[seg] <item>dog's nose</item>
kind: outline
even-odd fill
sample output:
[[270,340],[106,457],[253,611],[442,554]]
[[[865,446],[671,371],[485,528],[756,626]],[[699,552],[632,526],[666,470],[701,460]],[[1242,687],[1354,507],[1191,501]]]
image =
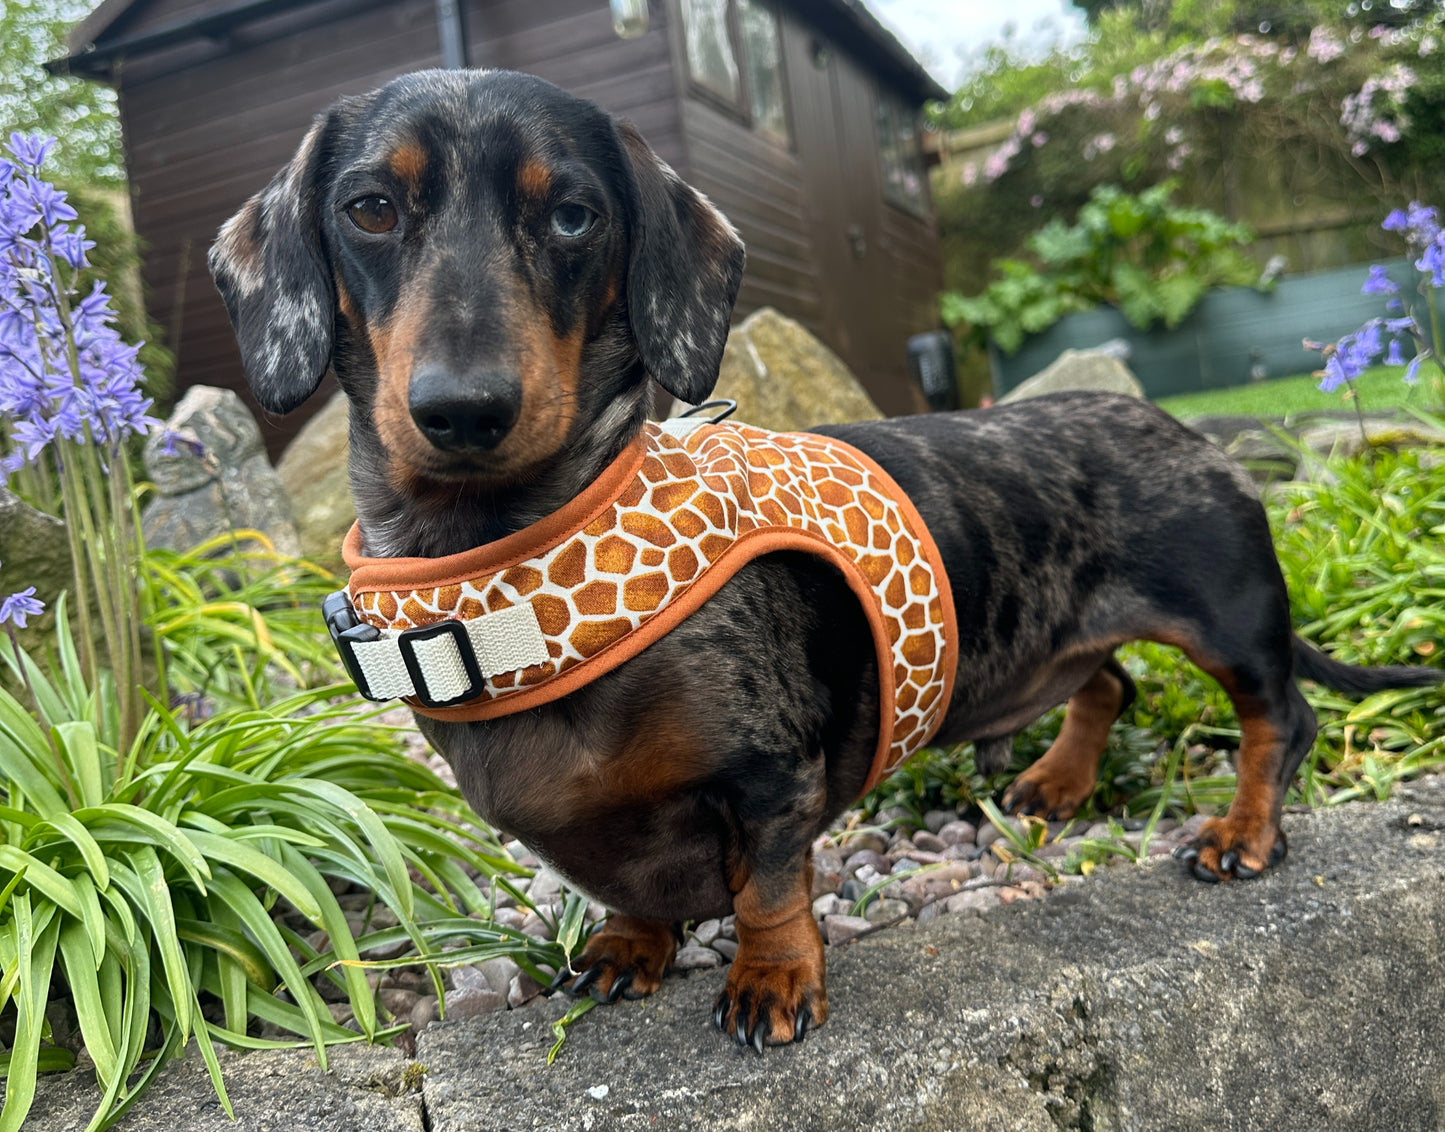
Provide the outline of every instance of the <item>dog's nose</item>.
[[417,427],[437,449],[456,452],[476,452],[493,450],[514,426],[520,413],[522,393],[518,382],[504,375],[495,373],[460,375],[441,367],[424,367],[414,373],[409,386],[409,411]]

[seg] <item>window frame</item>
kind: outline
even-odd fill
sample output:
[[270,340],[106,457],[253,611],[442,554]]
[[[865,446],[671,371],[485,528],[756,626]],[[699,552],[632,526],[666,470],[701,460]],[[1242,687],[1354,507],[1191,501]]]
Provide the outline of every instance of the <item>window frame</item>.
[[[922,127],[921,112],[895,93],[876,83],[874,89],[875,107],[874,122],[878,153],[881,196],[885,204],[916,219],[927,220],[931,214],[931,197],[927,171],[922,152]],[[885,110],[889,114],[889,128],[894,131],[901,120],[898,115],[906,116],[913,121],[914,143],[909,153],[909,162],[919,179],[920,191],[916,199],[895,191],[888,175],[889,146],[885,144],[882,127]]]
[[786,60],[782,51],[782,15],[777,0],[752,0],[770,10],[778,40],[782,103],[785,138],[761,129],[752,111],[752,88],[745,56],[741,17],[738,0],[726,0],[725,26],[738,74],[738,96],[734,101],[701,81],[694,73],[687,45],[687,19],[683,9],[684,0],[675,0],[671,10],[677,18],[687,95],[736,122],[762,141],[786,152],[793,153],[795,133]]

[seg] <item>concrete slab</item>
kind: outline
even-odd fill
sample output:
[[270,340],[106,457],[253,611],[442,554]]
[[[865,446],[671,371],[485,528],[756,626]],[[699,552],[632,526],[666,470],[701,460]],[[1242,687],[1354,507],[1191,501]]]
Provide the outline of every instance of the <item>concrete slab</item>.
[[725,974],[710,971],[668,981],[652,1001],[597,1008],[575,1025],[554,1066],[545,1067],[550,1021],[566,1004],[434,1026],[421,1036],[417,1059],[429,1068],[423,1093],[431,1132],[489,1129],[776,1128],[801,1129],[1033,1129],[1344,1128],[1436,1129],[1445,1124],[1445,785],[1434,779],[1401,790],[1396,801],[1288,817],[1292,854],[1281,869],[1255,882],[1212,887],[1191,881],[1172,860],[1114,870],[1045,899],[881,933],[829,951],[831,1020],[802,1044],[754,1056],[711,1029],[709,1008]]

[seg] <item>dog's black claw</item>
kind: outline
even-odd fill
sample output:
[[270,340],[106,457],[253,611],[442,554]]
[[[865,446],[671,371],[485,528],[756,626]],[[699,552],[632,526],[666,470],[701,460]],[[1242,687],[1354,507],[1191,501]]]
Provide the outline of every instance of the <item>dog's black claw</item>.
[[805,1004],[799,1008],[795,1017],[794,1040],[799,1041],[804,1038],[812,1019],[811,1009]]
[[569,967],[564,965],[553,977],[546,988],[548,993],[554,992],[569,978],[573,976],[573,973]]
[[609,1004],[616,1002],[633,983],[634,975],[633,971],[625,971],[613,981],[604,1001]]
[[1221,855],[1220,862],[1220,868],[1222,872],[1229,873],[1234,872],[1236,866],[1239,862],[1239,855],[1237,851],[1232,849],[1226,851]]
[[764,1051],[769,1022],[766,1013],[761,1013],[755,1021],[748,1035],[748,1043],[760,1056]]
[[1288,850],[1287,841],[1283,833],[1280,833],[1274,845],[1271,850],[1267,863],[1269,867],[1276,866],[1286,859]]
[[1241,862],[1236,864],[1233,871],[1236,877],[1243,880],[1253,879],[1260,875],[1258,871]]
[[1214,872],[1201,864],[1195,862],[1192,867],[1193,875],[1198,879],[1207,883],[1216,883],[1221,879]]
[[580,975],[572,985],[569,991],[572,995],[579,996],[601,977],[603,970],[601,964],[589,968]]
[[1179,846],[1174,850],[1173,855],[1176,859],[1188,864],[1193,863],[1199,856],[1199,851],[1197,847],[1191,844],[1184,844]]

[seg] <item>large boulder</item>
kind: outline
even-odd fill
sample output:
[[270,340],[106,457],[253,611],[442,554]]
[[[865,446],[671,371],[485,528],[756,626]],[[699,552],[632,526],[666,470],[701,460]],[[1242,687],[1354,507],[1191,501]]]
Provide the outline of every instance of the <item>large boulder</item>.
[[152,430],[145,447],[145,466],[159,496],[146,508],[141,521],[148,546],[184,550],[229,531],[251,529],[263,532],[281,554],[298,555],[301,550],[286,492],[266,456],[259,428],[247,407],[233,390],[193,385],[183,397],[163,430]]
[[999,399],[999,403],[1013,402],[1056,392],[1083,390],[1119,393],[1140,398],[1144,397],[1143,387],[1122,360],[1110,353],[1096,350],[1071,350],[1064,350],[1050,366],[1022,383]]
[[289,495],[303,553],[310,558],[324,560],[338,558],[343,537],[354,521],[356,513],[349,487],[348,461],[349,403],[344,393],[336,392],[322,409],[307,422],[281,455],[275,468]]
[[801,325],[767,306],[754,312],[729,334],[714,398],[729,398],[739,403],[734,419],[778,431],[800,430],[819,425],[879,419],[883,416],[846,364]]
[[18,632],[21,646],[32,649],[53,638],[55,602],[63,591],[74,591],[74,576],[67,530],[63,521],[32,508],[10,491],[0,486],[0,600],[34,585],[37,598],[46,604],[45,614],[28,620],[27,628]]

